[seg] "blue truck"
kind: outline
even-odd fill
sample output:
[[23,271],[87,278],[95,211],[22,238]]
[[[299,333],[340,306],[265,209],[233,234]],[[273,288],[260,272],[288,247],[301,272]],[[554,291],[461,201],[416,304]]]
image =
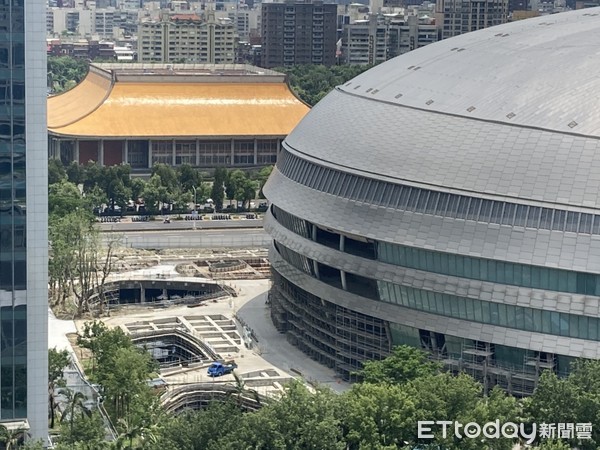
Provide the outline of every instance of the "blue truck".
[[232,361],[221,362],[223,361],[214,361],[208,368],[207,374],[212,377],[217,377],[225,375],[233,372],[233,370],[237,368],[237,364]]

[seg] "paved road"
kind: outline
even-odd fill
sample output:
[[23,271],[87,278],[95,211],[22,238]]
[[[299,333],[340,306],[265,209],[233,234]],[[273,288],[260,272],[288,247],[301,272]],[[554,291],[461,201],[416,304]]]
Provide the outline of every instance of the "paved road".
[[105,238],[116,237],[121,240],[122,244],[129,247],[151,249],[176,248],[267,248],[272,240],[263,229],[240,229],[196,230],[172,229],[170,230],[144,231],[127,231],[104,234]]
[[[342,381],[333,371],[311,359],[299,349],[288,342],[284,335],[277,331],[270,317],[270,310],[265,303],[268,293],[263,292],[247,302],[237,310],[237,316],[243,320],[247,326],[253,330],[258,339],[258,352],[264,360],[294,376],[300,375],[308,382],[327,386],[338,393],[349,389],[350,384]],[[237,286],[241,286],[243,291],[245,285],[252,281],[236,281]]]
[[105,223],[99,223],[98,225],[101,231],[106,232],[142,231],[151,230],[192,230],[195,222],[196,229],[212,229],[235,228],[262,228],[263,224],[262,219],[249,220],[247,219],[239,220],[208,220],[188,221],[184,220],[180,221],[172,220],[170,224],[166,224],[161,220],[141,222]]

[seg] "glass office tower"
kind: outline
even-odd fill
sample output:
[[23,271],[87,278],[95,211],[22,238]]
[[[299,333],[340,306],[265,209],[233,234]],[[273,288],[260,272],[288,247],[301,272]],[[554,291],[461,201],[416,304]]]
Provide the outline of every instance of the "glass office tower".
[[45,438],[47,434],[47,168],[45,84],[46,70],[44,39],[44,4],[37,0],[0,0],[0,422],[18,422],[26,419],[33,438]]

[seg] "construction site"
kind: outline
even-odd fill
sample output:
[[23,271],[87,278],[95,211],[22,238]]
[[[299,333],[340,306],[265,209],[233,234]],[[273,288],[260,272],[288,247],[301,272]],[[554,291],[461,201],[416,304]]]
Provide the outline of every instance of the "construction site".
[[[115,256],[114,271],[104,285],[105,316],[100,318],[109,328],[118,327],[131,337],[134,344],[150,352],[160,367],[158,377],[149,383],[161,392],[161,402],[167,411],[177,413],[186,409],[204,408],[208,403],[234,395],[244,409],[256,409],[263,403],[279,396],[287,383],[295,379],[302,380],[307,386],[328,385],[337,391],[349,388],[333,371],[310,360],[299,350],[283,339],[271,322],[268,295],[271,286],[269,264],[264,250],[230,250],[226,251],[172,250],[152,251],[121,249]],[[74,361],[68,371],[70,388],[84,393],[91,408],[102,410],[100,391],[84,379],[84,368],[88,350],[77,345],[77,336],[82,333],[86,319],[70,321],[50,319],[51,334],[64,334],[59,346],[67,347]],[[229,361],[235,364],[235,370],[217,377],[207,375],[207,368],[216,361]],[[107,436],[111,435],[111,424],[105,414]]]

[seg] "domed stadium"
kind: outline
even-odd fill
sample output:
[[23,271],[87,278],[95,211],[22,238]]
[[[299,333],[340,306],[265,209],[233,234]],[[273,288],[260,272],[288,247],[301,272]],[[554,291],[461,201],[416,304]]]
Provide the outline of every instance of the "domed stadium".
[[405,54],[369,70],[328,94],[299,124],[285,140],[276,167],[263,191],[272,204],[264,224],[274,240],[270,253],[274,278],[270,309],[274,324],[298,348],[351,381],[364,360],[385,358],[395,345],[406,344],[427,350],[453,372],[466,371],[482,381],[487,389],[496,384],[516,395],[530,395],[543,369],[566,375],[574,358],[600,358],[600,76],[600,7],[515,22],[451,38]]

